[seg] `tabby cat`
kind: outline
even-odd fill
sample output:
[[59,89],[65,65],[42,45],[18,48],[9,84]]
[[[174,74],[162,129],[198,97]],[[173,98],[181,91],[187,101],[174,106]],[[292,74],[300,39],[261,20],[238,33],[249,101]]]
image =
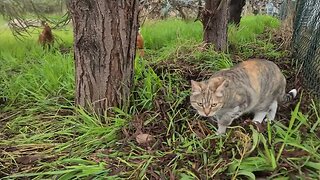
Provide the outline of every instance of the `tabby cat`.
[[297,94],[297,90],[293,89],[287,94],[285,93],[286,85],[286,80],[284,76],[277,65],[270,61],[261,59],[250,59],[241,63],[240,63],[232,68],[216,72],[210,79],[204,81],[198,82],[191,80],[192,92],[190,99],[191,104],[201,116],[210,117],[216,117],[218,124],[217,134],[223,134],[226,132],[226,128],[231,124],[233,120],[245,113],[254,113],[253,121],[256,123],[261,123],[266,118],[272,121],[275,117],[278,105],[278,103],[284,103],[294,98]]

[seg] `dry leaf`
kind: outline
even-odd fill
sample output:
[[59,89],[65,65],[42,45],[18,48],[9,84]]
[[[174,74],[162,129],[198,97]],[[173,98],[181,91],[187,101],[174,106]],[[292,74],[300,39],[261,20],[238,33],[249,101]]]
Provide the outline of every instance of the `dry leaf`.
[[29,155],[31,156],[26,155],[28,156],[23,156],[16,158],[16,162],[20,164],[26,164],[24,165],[28,164],[31,164],[35,162],[36,161],[41,159],[41,157],[36,155]]
[[140,144],[141,144],[147,143],[153,140],[154,139],[152,135],[146,134],[140,134],[136,136],[136,141]]

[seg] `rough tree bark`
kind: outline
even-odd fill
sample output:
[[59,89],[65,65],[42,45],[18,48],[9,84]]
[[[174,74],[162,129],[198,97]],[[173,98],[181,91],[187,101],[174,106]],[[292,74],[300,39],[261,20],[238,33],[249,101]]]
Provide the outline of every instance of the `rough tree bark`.
[[228,4],[229,0],[206,0],[205,3],[205,7],[203,11],[203,13],[202,20],[204,33],[203,37],[203,41],[208,44],[213,44],[214,46],[216,51],[225,51],[227,47],[227,26],[228,8]]
[[241,18],[241,16],[242,10],[246,2],[246,0],[232,0],[230,1],[229,10],[229,17],[228,21],[229,23],[233,23],[237,25],[239,25]]
[[75,104],[83,107],[88,110],[93,110],[101,116],[111,107],[123,107],[127,105],[133,78],[133,68],[135,52],[135,46],[137,33],[138,13],[138,8],[139,4],[138,0],[70,0],[68,6],[72,16],[74,35],[74,52],[76,75],[76,91]]

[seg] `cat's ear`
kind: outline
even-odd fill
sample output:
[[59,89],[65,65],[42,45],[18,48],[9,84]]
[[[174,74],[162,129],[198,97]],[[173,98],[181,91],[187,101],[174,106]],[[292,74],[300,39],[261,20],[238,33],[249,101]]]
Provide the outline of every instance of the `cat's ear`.
[[218,97],[222,97],[223,96],[223,92],[228,85],[228,84],[227,80],[223,80],[222,82],[217,88],[215,92],[216,96]]
[[201,90],[200,83],[195,81],[191,80],[192,94],[196,94],[201,92]]
[[217,91],[216,90],[224,80],[222,77],[215,77],[210,79],[209,78],[208,83],[209,89],[213,92]]

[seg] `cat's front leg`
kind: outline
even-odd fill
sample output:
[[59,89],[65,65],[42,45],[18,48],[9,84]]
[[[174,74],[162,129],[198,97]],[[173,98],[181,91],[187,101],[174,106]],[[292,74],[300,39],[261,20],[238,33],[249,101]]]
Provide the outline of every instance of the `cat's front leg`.
[[216,134],[225,134],[227,127],[232,123],[233,119],[229,116],[224,116],[219,120],[218,121],[218,128]]
[[214,125],[217,121],[219,118],[216,116],[212,116],[208,118],[209,122]]
[[237,117],[241,116],[242,112],[240,111],[240,107],[238,106],[236,107],[229,112],[226,113],[221,116],[217,121],[218,125],[218,129],[216,133],[217,134],[225,134],[227,127],[232,123],[234,119],[239,118]]
[[225,134],[226,130],[228,126],[228,125],[218,123],[218,129],[216,133],[218,135]]

